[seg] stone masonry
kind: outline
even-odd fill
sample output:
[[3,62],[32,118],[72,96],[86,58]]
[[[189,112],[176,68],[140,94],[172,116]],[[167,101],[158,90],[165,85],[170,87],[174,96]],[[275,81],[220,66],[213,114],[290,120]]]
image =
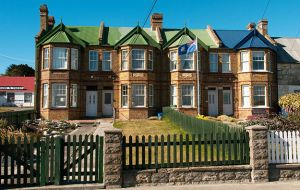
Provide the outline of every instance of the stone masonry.
[[104,164],[104,184],[106,188],[119,188],[121,187],[122,179],[122,150],[121,146],[122,138],[122,130],[116,129],[109,129],[104,131],[105,135]]
[[246,129],[249,133],[250,141],[249,139],[250,153],[250,165],[252,168],[251,176],[252,180],[252,182],[268,182],[269,180],[269,171],[268,152],[267,131],[268,131],[267,127],[263,126],[255,125],[256,126],[251,126],[246,128]]

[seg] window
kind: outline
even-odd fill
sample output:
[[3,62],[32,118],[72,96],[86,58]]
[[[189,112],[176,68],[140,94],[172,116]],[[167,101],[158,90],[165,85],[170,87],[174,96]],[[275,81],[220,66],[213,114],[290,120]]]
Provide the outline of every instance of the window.
[[49,57],[50,53],[49,55],[50,51],[49,53],[49,48],[44,48],[43,55],[43,69],[48,69],[49,67]]
[[153,85],[149,85],[149,98],[148,96],[149,100],[148,99],[149,102],[149,107],[153,107],[154,105],[154,90]]
[[70,88],[71,97],[70,95],[71,101],[70,99],[71,105],[71,107],[77,107],[77,103],[78,89],[78,85],[76,84],[71,84],[71,90]]
[[148,52],[148,64],[147,67],[148,65],[148,70],[153,70],[153,52],[154,51],[150,50]]
[[43,103],[43,108],[48,108],[48,94],[49,90],[48,92],[49,87],[48,84],[43,84],[43,101],[42,99]]
[[209,57],[210,63],[210,72],[218,72],[218,54],[214,53],[210,53]]
[[145,105],[145,85],[141,84],[133,84],[132,87],[132,101],[133,107],[144,107]]
[[53,48],[53,67],[51,68],[56,69],[67,69],[68,55],[68,49],[66,48]]
[[170,106],[178,107],[177,106],[177,92],[176,85],[171,85],[171,94],[170,92],[171,96],[170,99],[171,97]]
[[250,86],[248,85],[242,85],[242,107],[250,107]]
[[190,107],[193,106],[194,89],[193,85],[182,85],[181,88],[182,104],[183,107],[186,106]]
[[228,53],[224,53],[223,55],[222,53],[222,71],[223,73],[227,73],[231,71],[230,59],[230,55]]
[[78,70],[78,49],[71,48],[71,69],[76,70]]
[[253,92],[253,102],[254,100],[253,105],[256,106],[266,106],[266,87],[262,85],[256,85],[255,87],[254,85]]
[[241,52],[241,70],[242,72],[246,72],[249,71],[249,53],[245,51]]
[[185,54],[187,55],[180,57],[182,58],[181,61],[182,70],[192,70],[194,69],[193,64],[194,66],[194,53],[188,53],[190,54]]
[[264,71],[265,69],[265,63],[264,56],[264,52],[253,52],[252,54],[253,66],[253,70],[256,71]]
[[139,49],[135,49],[133,50],[132,51],[132,69],[135,70],[144,70],[145,68],[145,57],[144,50]]
[[223,91],[223,104],[229,105],[228,104],[230,105],[231,103],[231,99],[230,95],[231,97],[231,92],[229,91]]
[[32,93],[24,93],[24,103],[32,103]]
[[122,92],[121,97],[121,101],[122,107],[128,107],[128,86],[126,83],[125,85],[121,85],[121,94]]
[[121,55],[121,70],[128,70],[128,51],[126,50],[122,50]]
[[102,70],[105,71],[111,71],[111,52],[107,51],[103,51],[102,66]]
[[90,50],[89,53],[89,71],[98,71],[98,52],[93,50]]
[[171,51],[170,54],[170,70],[172,71],[177,69],[177,62],[178,64],[177,57],[177,52],[175,51]]
[[55,107],[66,107],[67,101],[66,102],[67,92],[67,85],[65,84],[53,84],[52,87],[52,106]]

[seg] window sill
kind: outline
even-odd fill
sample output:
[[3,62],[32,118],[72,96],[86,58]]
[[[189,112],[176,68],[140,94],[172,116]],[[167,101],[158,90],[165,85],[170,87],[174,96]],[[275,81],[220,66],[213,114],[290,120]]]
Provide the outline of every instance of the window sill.
[[239,107],[239,109],[265,109],[270,108],[272,107],[266,106],[251,106],[249,107]]
[[187,108],[191,109],[192,108],[196,108],[193,106],[181,106],[181,108]]
[[266,71],[258,71],[252,70],[250,71],[243,71],[237,72],[237,74],[248,73],[272,73],[274,72]]

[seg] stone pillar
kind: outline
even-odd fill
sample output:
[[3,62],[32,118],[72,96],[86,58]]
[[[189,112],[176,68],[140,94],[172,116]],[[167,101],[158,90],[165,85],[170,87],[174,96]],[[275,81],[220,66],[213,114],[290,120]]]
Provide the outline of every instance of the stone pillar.
[[122,143],[122,130],[118,129],[109,129],[104,131],[105,135],[104,140],[105,141],[104,148],[104,184],[106,188],[121,188],[122,182]]
[[267,134],[268,130],[266,126],[255,125],[253,126],[246,127],[246,129],[249,133],[250,158],[250,165],[252,168],[251,176],[252,180],[253,183],[262,182],[268,182],[269,180],[269,174],[268,149]]

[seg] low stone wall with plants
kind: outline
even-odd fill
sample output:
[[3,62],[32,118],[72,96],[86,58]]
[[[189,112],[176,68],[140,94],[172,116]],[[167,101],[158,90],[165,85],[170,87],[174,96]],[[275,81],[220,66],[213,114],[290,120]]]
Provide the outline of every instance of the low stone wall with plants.
[[123,187],[136,186],[149,186],[165,184],[166,185],[174,185],[191,184],[214,183],[228,183],[251,182],[251,167],[248,165],[242,165],[238,166],[213,166],[201,167],[179,168],[170,168],[162,169],[154,170],[156,169],[142,170],[133,170],[123,171]]
[[300,180],[300,164],[271,164],[269,168],[269,180],[272,181],[295,181]]

